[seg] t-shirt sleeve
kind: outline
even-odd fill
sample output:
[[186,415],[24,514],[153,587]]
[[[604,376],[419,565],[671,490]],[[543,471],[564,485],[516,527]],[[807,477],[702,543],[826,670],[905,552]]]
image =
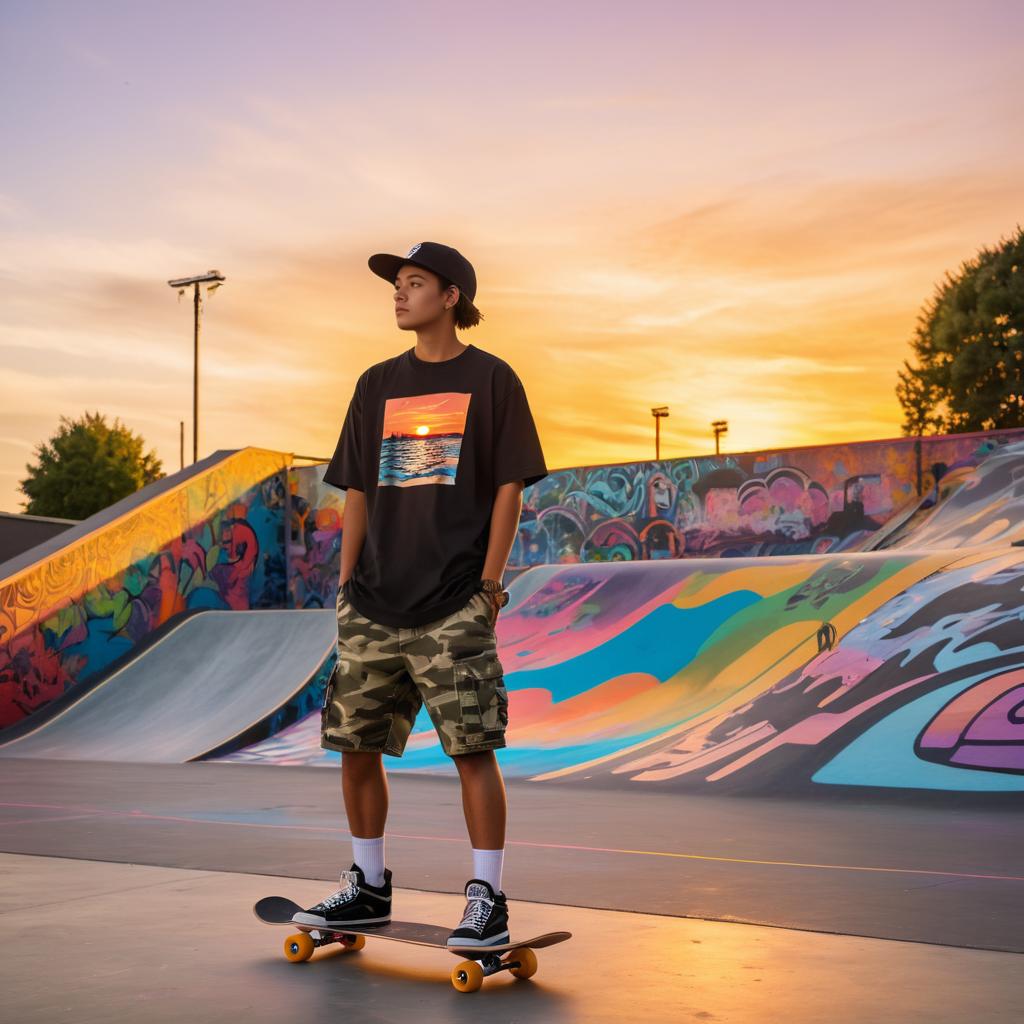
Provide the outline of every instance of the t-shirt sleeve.
[[341,431],[335,452],[324,473],[324,481],[343,490],[350,488],[365,492],[366,488],[363,472],[363,458],[364,448],[362,432],[363,377],[356,384]]
[[495,488],[510,481],[523,480],[527,487],[548,475],[541,444],[525,391],[521,383],[517,381],[511,392],[495,408],[494,480]]

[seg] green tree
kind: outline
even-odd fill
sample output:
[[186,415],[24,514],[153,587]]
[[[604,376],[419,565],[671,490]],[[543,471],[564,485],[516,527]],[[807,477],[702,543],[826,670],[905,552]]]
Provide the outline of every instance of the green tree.
[[919,366],[913,367],[905,359],[896,389],[905,417],[902,427],[905,434],[956,433],[1024,426],[1024,230],[1017,224],[1016,233],[993,249],[983,247],[973,259],[962,263],[958,275],[947,274],[919,316],[912,345]]
[[99,412],[73,420],[61,415],[61,427],[49,441],[36,446],[37,464],[26,464],[29,475],[18,484],[29,500],[23,511],[29,514],[77,519],[84,519],[163,476],[161,463],[153,451],[143,455],[144,440],[117,421],[111,427]]

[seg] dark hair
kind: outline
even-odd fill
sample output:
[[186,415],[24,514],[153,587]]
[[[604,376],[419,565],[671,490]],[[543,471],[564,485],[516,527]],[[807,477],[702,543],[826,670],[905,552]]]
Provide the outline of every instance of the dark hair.
[[[466,295],[459,288],[459,298],[453,310],[454,320],[454,326],[459,329],[466,329],[478,325],[483,315]],[[455,283],[437,274],[440,284],[440,292],[444,293],[451,286]]]

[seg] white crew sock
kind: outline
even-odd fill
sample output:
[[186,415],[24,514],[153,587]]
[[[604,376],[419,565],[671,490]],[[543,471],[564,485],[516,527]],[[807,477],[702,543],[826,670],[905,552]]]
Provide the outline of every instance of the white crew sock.
[[472,847],[473,863],[473,876],[489,883],[496,894],[501,891],[501,877],[502,873],[504,849],[490,850],[480,850]]
[[384,881],[385,858],[384,849],[384,835],[373,838],[360,838],[352,835],[353,859],[356,864],[363,872],[367,884],[376,887],[380,887]]

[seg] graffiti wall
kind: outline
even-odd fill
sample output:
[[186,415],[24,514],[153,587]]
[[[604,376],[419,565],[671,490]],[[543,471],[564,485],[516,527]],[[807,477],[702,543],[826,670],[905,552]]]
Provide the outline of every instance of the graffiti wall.
[[[846,555],[544,567],[528,571],[511,585],[513,600],[498,619],[499,652],[509,693],[508,747],[497,752],[504,774],[536,781],[621,781],[699,790],[800,793],[831,784],[983,791],[1024,791],[1024,649],[1020,631],[1024,554],[854,553]],[[340,755],[319,749],[319,712],[263,742],[231,755],[229,761],[332,766]],[[387,758],[388,770],[453,773],[426,713],[422,710],[403,758]]]
[[[507,574],[512,600],[498,619],[497,635],[509,698],[508,746],[498,756],[507,774],[525,779],[640,784],[732,792],[821,792],[831,786],[1012,793],[1024,788],[1021,735],[1024,704],[1020,634],[1024,588],[1023,431],[925,440],[919,455],[913,440],[558,471],[525,492],[522,524]],[[245,449],[200,475],[139,504],[125,515],[0,582],[0,707],[5,725],[90,682],[177,613],[206,608],[331,608],[337,595],[344,494],[322,483],[323,466],[289,468],[289,455]],[[334,765],[339,756],[319,748],[320,679],[229,760],[283,764]],[[421,712],[404,757],[388,767],[411,772],[452,772],[425,712]]]
[[[810,792],[834,785],[987,792],[1024,791],[1024,549],[1024,489],[1024,442],[980,444],[974,438],[938,477],[937,504],[918,502],[885,538],[885,550],[666,559],[636,558],[533,567],[510,583],[511,602],[498,618],[497,635],[509,698],[508,747],[498,753],[504,772],[526,779],[660,784],[683,789],[753,792]],[[319,748],[319,713],[232,756],[232,760],[326,766],[339,756]],[[453,770],[422,710],[404,757],[388,760],[391,770],[446,773]]]
[[532,565],[603,561],[630,561],[685,557],[730,557],[848,551],[868,546],[873,535],[900,509],[936,489],[936,482],[951,472],[971,470],[997,448],[1024,439],[1024,430],[980,434],[870,442],[574,469],[555,472],[526,490],[523,520],[509,566],[516,573]]
[[288,476],[290,495],[290,521],[288,538],[289,594],[290,606],[296,608],[331,608],[336,603],[340,571],[341,535],[344,519],[344,492],[323,482],[326,463],[312,466],[290,469]]
[[286,454],[250,448],[229,455],[213,467],[150,499],[142,489],[135,508],[0,582],[0,727],[9,726],[75,687],[88,684],[137,647],[150,634],[178,613],[206,608],[235,609],[282,607],[286,599],[286,564],[282,547],[286,520]]
[[[506,569],[506,584],[530,566],[567,563],[824,553],[868,549],[894,516],[911,504],[920,506],[911,526],[940,504],[945,480],[956,486],[995,450],[1024,439],[1024,430],[902,439],[557,470],[524,491],[520,528]],[[344,493],[322,482],[323,465],[294,470],[289,481],[293,492],[290,551],[293,607],[328,607],[336,600]]]
[[989,545],[999,547],[1024,543],[1024,442],[1017,441],[998,446],[976,466],[970,463],[959,464],[943,477],[939,487],[941,494],[937,503],[886,540],[885,547],[956,548],[966,546]]

